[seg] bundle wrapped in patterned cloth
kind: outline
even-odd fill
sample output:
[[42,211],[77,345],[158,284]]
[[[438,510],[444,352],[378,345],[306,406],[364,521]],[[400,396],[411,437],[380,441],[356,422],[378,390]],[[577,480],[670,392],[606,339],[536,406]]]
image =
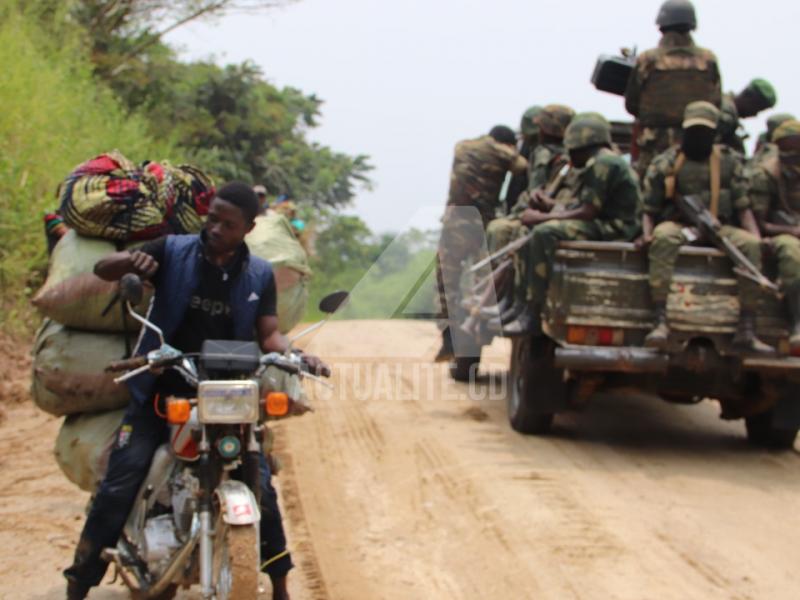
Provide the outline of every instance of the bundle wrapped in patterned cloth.
[[66,224],[85,236],[121,241],[152,239],[167,234],[197,233],[200,229],[215,191],[213,180],[199,169],[190,165],[174,166],[167,162],[147,162],[140,166],[128,159],[116,150],[98,156],[78,166],[59,186],[60,212]]

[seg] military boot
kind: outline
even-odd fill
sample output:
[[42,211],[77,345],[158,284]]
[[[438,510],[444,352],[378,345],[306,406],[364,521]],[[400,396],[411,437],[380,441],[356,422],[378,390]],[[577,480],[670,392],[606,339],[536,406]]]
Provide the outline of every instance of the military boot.
[[454,352],[452,338],[450,331],[450,327],[449,326],[442,330],[442,344],[433,362],[445,362],[451,360],[454,356]]
[[666,347],[670,332],[667,318],[666,303],[660,303],[656,305],[656,326],[646,335],[644,343],[646,347],[661,349],[662,350]]
[[66,600],[83,600],[87,597],[89,589],[85,586],[73,580],[68,579],[66,596]]
[[755,331],[755,313],[748,311],[741,311],[739,321],[736,333],[733,340],[733,344],[736,349],[747,354],[754,354],[767,355],[775,353],[775,349],[761,341],[757,337]]
[[800,287],[794,290],[786,293],[786,299],[791,319],[791,324],[789,340],[791,354],[796,354],[800,349]]
[[503,334],[507,337],[518,337],[530,335],[541,335],[542,331],[541,322],[541,312],[542,306],[538,303],[530,302],[516,320],[513,321],[503,327]]

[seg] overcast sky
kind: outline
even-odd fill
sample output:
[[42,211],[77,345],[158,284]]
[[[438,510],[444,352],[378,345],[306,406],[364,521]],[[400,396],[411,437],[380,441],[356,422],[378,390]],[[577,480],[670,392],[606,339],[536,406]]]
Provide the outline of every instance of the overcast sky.
[[[596,110],[610,118],[626,118],[622,98],[596,91],[589,81],[598,54],[618,52],[621,46],[637,46],[640,51],[656,45],[659,35],[654,23],[660,1],[606,0],[602,2],[567,0],[304,0],[285,8],[255,15],[232,15],[210,23],[191,24],[171,34],[167,41],[183,49],[183,58],[236,62],[250,59],[262,67],[267,78],[278,86],[291,85],[324,99],[322,125],[311,133],[314,139],[341,151],[371,155],[375,191],[360,193],[351,211],[360,215],[375,231],[399,231],[416,210],[431,206],[425,217],[433,228],[445,201],[454,144],[459,140],[480,135],[499,122],[518,128],[520,115],[530,104],[565,103],[579,111]],[[725,90],[740,90],[753,77],[764,77],[776,86],[779,99],[774,111],[800,113],[800,86],[796,82],[800,2],[773,0],[747,1],[708,0],[696,2],[699,24],[694,39],[718,55]],[[753,137],[764,128],[765,114],[745,122]]]

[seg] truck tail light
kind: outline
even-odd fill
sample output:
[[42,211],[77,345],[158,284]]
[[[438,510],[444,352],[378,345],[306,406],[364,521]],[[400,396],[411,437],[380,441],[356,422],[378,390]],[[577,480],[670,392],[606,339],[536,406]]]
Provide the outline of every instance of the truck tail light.
[[567,343],[579,345],[604,346],[621,346],[624,342],[624,330],[612,328],[604,327],[569,326],[567,332]]

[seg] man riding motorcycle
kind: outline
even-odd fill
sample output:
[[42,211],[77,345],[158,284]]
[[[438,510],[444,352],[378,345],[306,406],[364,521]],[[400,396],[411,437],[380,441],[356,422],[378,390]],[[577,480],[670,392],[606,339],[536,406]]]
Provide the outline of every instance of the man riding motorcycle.
[[[155,292],[149,320],[162,330],[167,343],[184,352],[199,352],[205,339],[257,340],[263,352],[287,352],[289,342],[278,330],[276,287],[273,273],[269,262],[250,255],[243,238],[253,227],[260,205],[250,185],[234,181],[220,188],[210,204],[205,229],[197,235],[169,236],[147,243],[138,250],[118,252],[96,263],[94,272],[104,280],[114,281],[131,272],[153,282]],[[192,396],[195,392],[173,371],[166,371],[161,375],[143,374],[128,381],[132,399],[113,445],[106,476],[98,488],[77,547],[73,564],[63,572],[68,581],[67,600],[83,600],[91,587],[99,584],[108,566],[101,558],[101,551],[116,544],[140,486],[147,474],[153,453],[168,437],[167,422],[156,414],[157,403],[168,396]],[[261,516],[260,529],[262,570],[271,577],[274,600],[288,600],[287,574],[293,565],[287,550],[276,493],[271,483],[268,462],[261,456]],[[153,331],[146,331],[140,338],[135,354],[142,357],[159,345]],[[304,354],[303,359],[315,371],[321,371],[325,366],[314,356]]]

